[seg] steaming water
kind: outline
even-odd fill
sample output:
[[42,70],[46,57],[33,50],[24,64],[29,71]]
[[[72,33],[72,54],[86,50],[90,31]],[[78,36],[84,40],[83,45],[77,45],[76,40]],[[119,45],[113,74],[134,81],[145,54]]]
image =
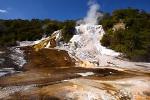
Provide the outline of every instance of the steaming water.
[[[74,35],[67,47],[63,47],[67,49],[65,50],[68,50],[70,54],[79,58],[80,60],[85,61],[93,62],[94,63],[103,66],[107,65],[107,60],[104,61],[104,58],[108,57],[106,56],[115,57],[117,56],[121,53],[114,52],[113,50],[107,49],[100,44],[100,40],[105,33],[101,25],[96,25],[88,24],[84,24],[86,25],[81,25],[76,27],[77,33],[77,35]],[[103,61],[101,60],[102,58],[103,60]]]
[[132,69],[141,70],[145,71],[150,70],[150,63],[132,62],[125,60],[118,59],[118,58],[121,53],[116,52],[101,45],[100,41],[103,36],[105,33],[101,25],[85,24],[81,25],[76,27],[77,35],[74,35],[73,37],[68,44],[58,48],[62,48],[68,51],[74,58],[78,58],[78,60],[82,61],[84,65],[83,66],[83,67],[104,66],[113,66],[117,67],[128,68]]
[[[77,62],[77,66],[84,67],[103,67],[101,66],[107,67],[105,66],[117,68],[134,70],[139,71],[137,70],[144,71],[150,71],[150,63],[136,62],[131,62],[122,58],[119,56],[121,53],[116,52],[101,45],[100,41],[105,33],[102,26],[100,25],[86,24],[82,24],[80,25],[75,27],[76,31],[76,35],[73,36],[69,43],[65,44],[64,44],[61,42],[60,41],[62,37],[61,32],[61,30],[55,31],[52,35],[52,37],[56,37],[56,39],[57,49],[62,49],[68,51],[68,52],[72,58],[73,57]],[[45,48],[49,48],[50,46],[50,37],[46,37],[48,38],[43,38],[40,40],[33,42],[35,41],[31,42],[33,43],[32,45],[37,44],[41,42],[43,42],[43,40],[49,40],[49,41],[45,47]],[[20,45],[22,46],[26,45],[27,46],[29,45],[25,43],[26,42],[22,42],[24,45]],[[45,46],[45,43],[44,44]]]

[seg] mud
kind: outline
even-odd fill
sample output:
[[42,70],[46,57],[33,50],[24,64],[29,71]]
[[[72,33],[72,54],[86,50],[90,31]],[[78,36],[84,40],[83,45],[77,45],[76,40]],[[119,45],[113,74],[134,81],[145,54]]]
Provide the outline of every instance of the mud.
[[[54,49],[42,49],[38,51],[34,51],[31,47],[22,48],[26,54],[26,58],[28,62],[23,68],[22,72],[8,76],[0,78],[0,99],[5,100],[89,100],[144,100],[150,100],[150,85],[149,87],[150,79],[150,72],[147,71],[147,73],[136,71],[113,68],[108,66],[101,68],[102,67],[96,68],[83,68],[75,65],[75,60],[69,57],[68,53],[66,51]],[[95,74],[84,76],[77,74],[79,73],[86,74],[87,72],[91,72]]]

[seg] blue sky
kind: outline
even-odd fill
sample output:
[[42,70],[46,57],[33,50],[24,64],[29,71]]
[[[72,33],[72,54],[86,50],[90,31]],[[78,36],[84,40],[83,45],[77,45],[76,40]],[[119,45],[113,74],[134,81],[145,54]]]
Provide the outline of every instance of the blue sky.
[[[29,19],[36,18],[43,19],[47,18],[59,20],[76,19],[82,18],[85,16],[88,9],[88,8],[87,4],[88,0],[0,0],[0,19],[16,19],[20,18],[21,19]],[[97,0],[101,7],[101,10],[105,12],[111,12],[116,9],[131,7],[146,10],[144,11],[150,12],[150,0]]]

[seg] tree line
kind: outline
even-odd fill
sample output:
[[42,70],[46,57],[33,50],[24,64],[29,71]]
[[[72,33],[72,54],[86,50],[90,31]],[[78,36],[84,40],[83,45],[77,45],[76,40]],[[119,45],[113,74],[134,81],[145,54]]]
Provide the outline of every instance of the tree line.
[[50,35],[55,31],[61,29],[63,30],[64,40],[65,41],[67,42],[72,36],[69,34],[74,34],[75,22],[76,21],[71,20],[65,21],[63,22],[54,20],[46,19],[42,20],[38,19],[26,20],[19,19],[11,20],[2,20],[1,18],[0,23],[0,45],[3,46],[12,46],[16,45],[16,41],[24,41],[28,40],[29,41],[33,41],[42,38],[43,35]]

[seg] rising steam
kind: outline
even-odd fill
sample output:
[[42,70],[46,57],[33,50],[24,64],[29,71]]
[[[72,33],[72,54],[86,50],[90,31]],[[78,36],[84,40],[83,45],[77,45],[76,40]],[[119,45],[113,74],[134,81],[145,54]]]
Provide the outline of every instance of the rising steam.
[[88,13],[87,11],[87,16],[82,20],[78,21],[77,24],[84,24],[82,23],[87,24],[91,24],[95,25],[98,24],[98,18],[102,17],[102,13],[99,12],[100,6],[95,0],[89,0],[88,4],[89,8]]

